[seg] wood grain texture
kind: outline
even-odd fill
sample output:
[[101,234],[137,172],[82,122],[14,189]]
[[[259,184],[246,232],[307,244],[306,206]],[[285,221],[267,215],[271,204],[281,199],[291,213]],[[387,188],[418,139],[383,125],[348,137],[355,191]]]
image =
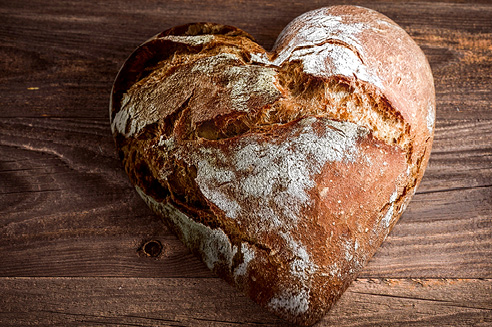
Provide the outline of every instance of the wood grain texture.
[[[175,25],[196,21],[208,21],[234,25],[248,31],[268,50],[278,34],[289,21],[303,12],[335,3],[328,1],[141,1],[115,0],[100,2],[31,0],[27,1],[0,1],[0,326],[98,326],[103,325],[158,326],[280,326],[283,322],[263,311],[210,272],[170,233],[133,190],[116,155],[109,125],[108,111],[110,88],[119,68],[136,46],[158,32]],[[375,2],[358,1],[357,4],[378,10],[396,21],[417,41],[429,59],[435,77],[437,110],[435,142],[428,169],[414,199],[377,254],[320,325],[369,326],[492,326],[492,50],[492,5],[490,1],[454,2],[407,1]],[[158,257],[147,257],[140,247],[149,240],[159,240],[164,247]]]
[[[0,292],[5,295],[0,300],[0,323],[4,326],[43,326],[47,325],[60,326],[116,325],[123,326],[286,326],[281,320],[267,313],[244,296],[237,293],[228,285],[217,279],[163,278],[24,278],[0,278]],[[464,326],[472,324],[476,326],[489,326],[492,322],[492,303],[491,280],[459,279],[358,279],[350,288],[319,325],[362,326],[372,325],[383,326],[403,325],[408,326]],[[128,296],[134,301],[127,301]]]

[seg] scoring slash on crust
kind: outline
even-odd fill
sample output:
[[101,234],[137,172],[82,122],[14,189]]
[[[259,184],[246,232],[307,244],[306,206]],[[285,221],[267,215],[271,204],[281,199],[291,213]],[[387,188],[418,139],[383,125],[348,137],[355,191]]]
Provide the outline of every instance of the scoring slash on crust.
[[353,6],[337,6],[308,12],[292,21],[279,36],[272,52],[267,52],[248,34],[234,27],[207,23],[184,25],[167,30],[143,44],[129,57],[115,81],[111,101],[111,125],[119,153],[129,177],[144,200],[163,217],[173,231],[212,270],[272,312],[292,322],[307,326],[319,320],[339,297],[384,240],[413,195],[426,167],[432,143],[435,112],[433,79],[427,61],[419,48],[403,30],[385,16],[371,10]]

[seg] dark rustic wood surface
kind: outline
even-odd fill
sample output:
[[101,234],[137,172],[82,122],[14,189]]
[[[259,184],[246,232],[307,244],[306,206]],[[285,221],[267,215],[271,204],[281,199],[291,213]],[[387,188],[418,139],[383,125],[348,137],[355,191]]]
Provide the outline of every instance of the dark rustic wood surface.
[[[335,3],[328,1],[144,1],[114,0],[108,1],[0,0],[0,326],[282,326],[282,321],[267,313],[210,272],[170,233],[133,190],[116,156],[108,122],[108,103],[112,82],[120,66],[137,45],[160,31],[175,25],[197,21],[209,21],[234,25],[252,33],[265,48],[270,48],[281,29],[293,18],[306,11]],[[428,169],[419,190],[401,219],[370,263],[319,326],[492,326],[492,2],[360,2],[356,4],[376,9],[396,21],[416,40],[428,57],[435,77],[437,104],[435,143]],[[146,254],[142,246],[149,241],[159,241],[163,247],[161,253]]]

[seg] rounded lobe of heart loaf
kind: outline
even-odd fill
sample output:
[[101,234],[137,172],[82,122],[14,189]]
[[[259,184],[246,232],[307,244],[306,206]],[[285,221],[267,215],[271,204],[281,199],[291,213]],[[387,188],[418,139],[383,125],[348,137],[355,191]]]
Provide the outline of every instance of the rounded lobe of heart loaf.
[[410,37],[393,22],[381,14],[359,7],[337,6],[312,11],[297,18],[284,29],[270,54],[256,44],[250,35],[234,27],[205,23],[179,26],[159,34],[142,45],[129,57],[115,81],[110,105],[111,125],[119,153],[129,177],[147,203],[162,216],[176,235],[216,273],[246,293],[256,302],[289,321],[307,326],[319,320],[339,297],[383,241],[408,203],[422,177],[430,152],[433,134],[434,100],[432,76],[424,55]]
[[[434,130],[435,112],[435,94],[433,78],[429,64],[424,54],[416,43],[405,31],[389,18],[373,10],[354,6],[333,6],[308,12],[296,18],[282,31],[273,49],[274,53],[279,54],[275,61],[279,65],[288,60],[300,60],[310,74],[324,78],[335,75],[340,75],[365,81],[376,87],[403,118],[407,126],[412,142],[411,159],[415,166],[420,166],[420,161],[428,162]],[[423,170],[412,172],[423,175]]]

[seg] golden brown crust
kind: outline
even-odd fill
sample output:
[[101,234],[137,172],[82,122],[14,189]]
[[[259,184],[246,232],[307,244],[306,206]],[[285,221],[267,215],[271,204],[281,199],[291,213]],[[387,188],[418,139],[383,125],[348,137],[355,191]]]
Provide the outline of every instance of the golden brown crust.
[[128,175],[148,204],[163,216],[172,229],[211,269],[277,315],[301,325],[309,325],[319,320],[343,292],[383,241],[404,210],[422,177],[431,150],[434,122],[434,88],[429,66],[420,49],[400,27],[383,15],[361,7],[338,6],[312,11],[297,18],[284,29],[270,54],[256,43],[250,35],[234,27],[208,23],[190,24],[172,28],[147,41],[132,54],[120,71],[113,87],[110,110],[112,127],[118,149]]

